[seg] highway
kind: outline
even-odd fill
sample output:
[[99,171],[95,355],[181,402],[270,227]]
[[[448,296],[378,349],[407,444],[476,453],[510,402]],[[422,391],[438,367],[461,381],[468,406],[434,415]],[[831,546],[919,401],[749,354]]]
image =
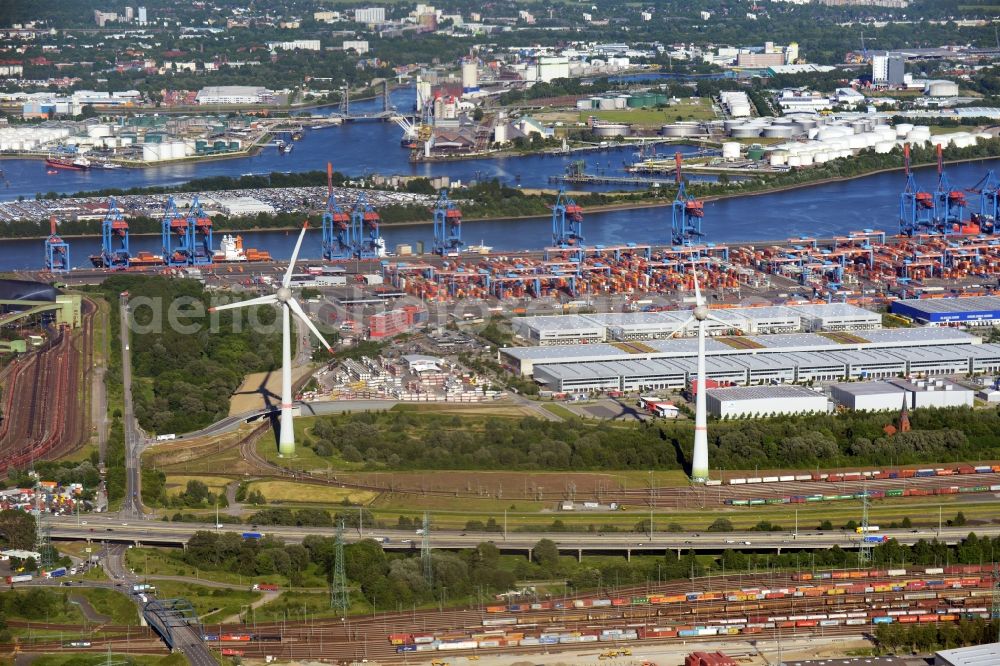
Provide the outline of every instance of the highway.
[[[718,552],[727,549],[774,551],[793,549],[826,549],[835,545],[847,549],[858,548],[859,534],[840,530],[827,531],[771,532],[738,532],[656,533],[652,535],[635,533],[533,533],[513,532],[508,534],[483,532],[432,531],[431,546],[440,549],[472,548],[481,542],[492,541],[503,551],[528,552],[542,538],[552,539],[564,553],[611,552],[632,553],[692,550]],[[149,521],[137,524],[106,516],[90,515],[86,524],[78,524],[75,517],[52,517],[48,522],[54,539],[105,541],[120,543],[181,546],[197,531],[216,531],[213,523],[172,523]],[[973,531],[982,536],[1000,536],[1000,524],[970,527],[943,527],[939,532],[935,529],[885,530],[879,533],[905,544],[914,544],[920,539],[938,539],[951,543],[958,542]],[[334,536],[335,528],[275,526],[225,525],[217,531],[239,533],[250,530],[282,538],[287,542],[300,542],[308,535]],[[344,534],[348,542],[365,538],[380,537],[389,539],[382,547],[388,550],[419,549],[421,537],[410,531],[377,528],[360,534],[354,529]]]

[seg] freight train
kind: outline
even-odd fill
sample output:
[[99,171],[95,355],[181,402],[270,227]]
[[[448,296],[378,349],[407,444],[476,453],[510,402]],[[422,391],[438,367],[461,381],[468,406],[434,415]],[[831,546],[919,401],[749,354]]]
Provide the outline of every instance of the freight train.
[[[937,477],[961,475],[1000,473],[1000,465],[959,465],[954,467],[938,468],[870,470],[850,472],[822,472],[754,477],[732,478],[725,482],[729,485],[738,485],[768,483],[814,481],[837,482]],[[716,481],[711,485],[721,485],[722,481]]]
[[1000,484],[975,486],[950,486],[931,489],[913,488],[884,490],[871,490],[837,494],[828,494],[794,495],[778,497],[756,498],[727,498],[724,503],[731,506],[756,506],[761,505],[811,503],[861,499],[866,496],[870,499],[881,499],[889,497],[917,497],[992,492],[1000,492]]

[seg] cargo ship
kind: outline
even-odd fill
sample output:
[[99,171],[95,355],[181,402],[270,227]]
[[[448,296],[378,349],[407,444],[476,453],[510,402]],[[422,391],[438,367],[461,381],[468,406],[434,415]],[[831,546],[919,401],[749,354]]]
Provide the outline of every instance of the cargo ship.
[[213,254],[213,263],[262,262],[270,262],[272,259],[269,252],[255,249],[256,248],[244,248],[242,236],[225,234],[220,243],[220,249]]
[[71,159],[67,158],[55,158],[51,157],[45,159],[45,166],[51,169],[78,170],[88,170],[91,166],[90,161],[84,157],[80,157]]

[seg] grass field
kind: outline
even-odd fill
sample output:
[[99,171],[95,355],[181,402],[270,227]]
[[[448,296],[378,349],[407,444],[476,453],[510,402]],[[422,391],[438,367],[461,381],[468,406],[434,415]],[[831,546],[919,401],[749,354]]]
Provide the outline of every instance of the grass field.
[[330,504],[341,503],[346,499],[350,504],[356,505],[360,504],[368,505],[378,494],[371,491],[354,490],[285,481],[259,481],[248,484],[248,490],[259,490],[269,503],[279,501],[283,504],[295,504],[318,503]]
[[156,581],[157,593],[160,598],[172,598],[183,597],[192,603],[202,622],[210,622],[219,620],[239,613],[242,606],[250,604],[262,597],[261,593],[248,590],[240,590],[220,588],[214,588],[188,583],[161,580]]
[[167,475],[166,488],[168,496],[176,496],[185,490],[188,482],[193,480],[203,482],[208,488],[208,490],[214,494],[224,493],[227,485],[233,480],[227,477],[200,475]]
[[120,592],[114,590],[102,588],[78,588],[73,590],[73,594],[85,597],[97,612],[111,617],[109,624],[122,625],[139,625],[140,621],[136,605],[126,596]]

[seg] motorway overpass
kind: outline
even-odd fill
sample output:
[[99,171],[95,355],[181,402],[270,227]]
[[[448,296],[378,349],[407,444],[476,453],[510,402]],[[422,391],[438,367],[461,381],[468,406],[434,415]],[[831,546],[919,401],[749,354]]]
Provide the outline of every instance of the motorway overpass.
[[[589,553],[618,553],[628,556],[634,553],[661,553],[667,550],[715,552],[731,549],[779,552],[790,549],[826,549],[835,545],[845,549],[857,549],[860,542],[859,534],[841,530],[824,531],[657,533],[652,535],[635,533],[508,533],[442,531],[432,531],[430,542],[434,549],[467,549],[487,541],[493,542],[501,551],[529,553],[540,538],[548,538],[555,542],[563,553],[579,556]],[[217,529],[213,523],[174,523],[147,521],[130,522],[104,516],[90,515],[85,522],[75,517],[54,517],[48,520],[53,540],[102,541],[140,545],[182,547],[197,530],[241,533],[251,530],[280,538],[290,543],[298,542],[310,535],[334,536],[335,528],[275,526],[261,526],[258,530],[246,525],[225,525]],[[959,542],[973,530],[980,536],[1000,536],[1000,525],[971,527],[944,527],[937,529],[884,530],[881,534],[895,539],[902,544],[912,545],[920,539],[937,539],[951,544]],[[383,542],[383,549],[399,551],[419,550],[422,537],[410,531],[387,529],[369,529],[360,534],[355,529],[344,533],[348,542],[377,537],[389,540]]]

